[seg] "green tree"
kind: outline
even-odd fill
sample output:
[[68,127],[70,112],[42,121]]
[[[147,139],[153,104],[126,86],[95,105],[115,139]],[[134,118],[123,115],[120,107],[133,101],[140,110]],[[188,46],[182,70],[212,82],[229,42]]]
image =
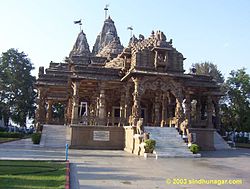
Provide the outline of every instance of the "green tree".
[[221,72],[217,69],[217,65],[214,64],[210,62],[205,62],[207,61],[199,63],[192,64],[192,68],[190,68],[190,73],[194,71],[191,69],[195,68],[196,74],[201,75],[208,75],[213,77],[213,79],[214,79],[219,83],[224,83],[224,78]]
[[225,90],[226,88],[226,94],[224,98],[224,104],[222,104],[222,121],[224,125],[225,125],[231,129],[235,129],[235,128],[240,131],[250,131],[250,78],[249,74],[246,73],[246,69],[243,68],[236,71],[231,71],[230,75],[227,80],[226,83]]
[[24,52],[19,52],[15,49],[10,49],[6,52],[2,53],[0,64],[0,80],[2,80],[0,92],[0,96],[1,104],[0,106],[1,110],[0,112],[6,121],[10,118],[16,123],[22,126],[26,126],[26,118],[28,117],[30,118],[34,116],[35,106],[34,107],[36,92],[35,94],[33,86],[36,78],[31,75],[31,70],[34,69],[30,61],[27,56]]

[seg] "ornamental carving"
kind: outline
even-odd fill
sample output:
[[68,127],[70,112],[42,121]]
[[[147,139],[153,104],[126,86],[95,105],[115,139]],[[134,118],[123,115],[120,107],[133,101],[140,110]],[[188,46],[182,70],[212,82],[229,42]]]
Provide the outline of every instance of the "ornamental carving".
[[182,90],[182,86],[178,83],[172,80],[168,80],[160,78],[154,79],[144,78],[141,82],[139,89],[143,94],[147,89],[155,91],[158,90],[160,90],[164,92],[167,92],[171,91],[176,98],[181,102],[183,98]]

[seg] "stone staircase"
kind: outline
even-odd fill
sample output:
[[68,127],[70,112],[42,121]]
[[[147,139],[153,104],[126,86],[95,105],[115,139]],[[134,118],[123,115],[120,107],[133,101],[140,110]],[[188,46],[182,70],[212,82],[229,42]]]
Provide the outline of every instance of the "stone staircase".
[[232,149],[229,145],[216,130],[214,133],[214,146],[216,150]]
[[41,138],[40,147],[55,148],[65,148],[66,143],[67,127],[63,125],[44,125],[43,128],[42,136]]
[[150,133],[150,138],[155,140],[156,142],[156,146],[155,151],[158,158],[169,157],[200,157],[200,154],[194,154],[190,151],[177,131],[174,127],[144,127],[145,132]]

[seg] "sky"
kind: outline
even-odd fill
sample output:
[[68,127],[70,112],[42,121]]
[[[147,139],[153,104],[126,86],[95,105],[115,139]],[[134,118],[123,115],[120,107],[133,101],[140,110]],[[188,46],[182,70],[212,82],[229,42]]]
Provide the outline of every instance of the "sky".
[[215,64],[225,77],[228,77],[231,70],[236,70],[245,67],[250,74],[250,61],[248,57],[250,53],[250,0],[244,0],[149,0],[127,0],[125,1],[113,0],[26,0],[0,0],[0,53],[7,51],[10,47],[26,53],[36,69],[31,73],[37,77],[39,66],[49,67],[49,61],[58,62],[63,62],[66,56],[68,56],[74,44],[79,32],[79,26],[72,24],[74,20],[82,19],[82,27],[86,35],[91,51],[97,36],[100,32],[105,18],[104,10],[105,4],[109,5],[108,13],[114,21],[121,41],[124,46],[128,44],[130,33],[127,29],[128,26],[134,26],[133,34],[137,36],[141,34],[148,37],[152,31],[160,30],[164,32],[168,40],[173,38],[173,45],[177,50],[183,54],[186,59],[184,62],[184,69],[188,71],[193,63],[208,61]]

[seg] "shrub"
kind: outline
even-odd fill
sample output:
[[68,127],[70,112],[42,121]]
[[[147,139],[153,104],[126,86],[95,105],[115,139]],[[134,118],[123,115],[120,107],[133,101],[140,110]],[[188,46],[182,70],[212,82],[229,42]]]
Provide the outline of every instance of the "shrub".
[[4,127],[0,127],[0,132],[6,132],[7,130],[8,129]]
[[152,153],[155,148],[156,142],[156,141],[151,139],[147,139],[146,141],[145,139],[145,152],[148,153]]
[[39,144],[41,139],[41,133],[33,133],[32,136],[32,140],[33,144]]
[[14,133],[10,132],[12,133],[6,132],[0,132],[0,137],[7,138],[23,138],[24,136],[24,134],[22,133]]
[[198,153],[200,149],[198,145],[196,144],[192,144],[190,147],[190,151],[194,153],[192,154],[197,154]]

